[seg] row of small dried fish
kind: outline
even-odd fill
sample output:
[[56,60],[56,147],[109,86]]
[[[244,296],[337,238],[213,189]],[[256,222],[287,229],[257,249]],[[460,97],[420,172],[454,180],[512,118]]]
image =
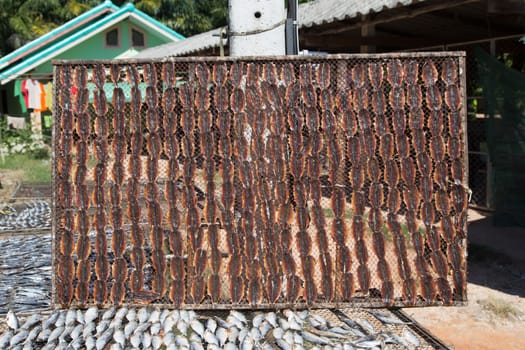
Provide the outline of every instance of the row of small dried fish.
[[47,228],[51,226],[51,210],[48,202],[43,200],[39,200],[23,203],[22,204],[22,209],[17,210],[13,205],[5,205],[0,211],[0,231],[9,230],[39,228]]
[[51,283],[51,238],[49,234],[47,235],[37,235],[13,237],[0,239],[0,280],[0,313],[6,313],[8,308],[19,311],[29,310],[50,307]]
[[92,307],[86,310],[54,310],[49,315],[33,314],[22,321],[10,310],[6,316],[8,331],[0,336],[0,349],[9,349],[112,349],[138,348],[149,349],[255,349],[413,349],[425,346],[425,342],[410,329],[410,323],[404,322],[388,311],[370,310],[360,310],[360,317],[352,318],[338,309],[326,317],[320,312],[304,310],[295,312],[288,309],[276,312],[241,312],[233,310],[221,317],[216,314],[198,314],[194,311],[161,309],[150,307],[139,308],[115,307],[107,309],[99,309]]

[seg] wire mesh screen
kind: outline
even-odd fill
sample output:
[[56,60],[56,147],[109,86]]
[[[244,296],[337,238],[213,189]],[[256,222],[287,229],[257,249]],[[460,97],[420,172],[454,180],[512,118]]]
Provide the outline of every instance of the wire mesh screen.
[[347,304],[369,306],[454,304],[466,300],[466,212],[467,206],[464,101],[464,56],[457,53],[437,53],[256,59],[189,58],[152,61],[55,61],[54,208],[54,303],[59,305],[162,304],[186,308],[216,308],[323,307]]

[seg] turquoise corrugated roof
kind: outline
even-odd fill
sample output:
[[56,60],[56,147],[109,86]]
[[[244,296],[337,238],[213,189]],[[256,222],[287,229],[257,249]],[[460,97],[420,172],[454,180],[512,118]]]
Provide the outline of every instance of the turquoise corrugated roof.
[[88,26],[68,37],[33,55],[5,71],[0,74],[0,83],[4,84],[16,78],[20,75],[38,65],[54,57],[62,52],[61,50],[81,39],[89,37],[98,33],[122,19],[131,15],[146,21],[155,27],[159,29],[159,32],[164,32],[164,36],[170,37],[176,39],[184,39],[184,37],[136,8],[133,4],[128,3],[113,13]]
[[85,12],[73,19],[45,34],[21,47],[5,56],[0,59],[0,69],[1,69],[13,62],[20,59],[25,56],[33,50],[37,49],[45,44],[49,40],[56,40],[65,35],[73,29],[87,20],[97,17],[109,11],[117,11],[120,9],[110,1],[108,0],[95,7]]

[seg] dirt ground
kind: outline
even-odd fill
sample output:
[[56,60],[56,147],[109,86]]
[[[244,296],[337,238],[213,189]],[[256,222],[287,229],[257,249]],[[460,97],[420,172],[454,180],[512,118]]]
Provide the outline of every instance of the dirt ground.
[[406,308],[404,311],[446,344],[456,350],[476,349],[481,350],[497,349],[520,350],[525,349],[525,257],[523,250],[525,243],[525,228],[513,227],[494,227],[489,214],[470,210],[469,218],[468,300],[467,306],[451,307]]

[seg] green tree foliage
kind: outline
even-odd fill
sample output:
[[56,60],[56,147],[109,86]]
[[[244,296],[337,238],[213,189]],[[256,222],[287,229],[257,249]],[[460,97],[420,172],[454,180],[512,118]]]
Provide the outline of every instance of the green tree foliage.
[[[99,4],[103,0],[0,0],[0,56],[4,55],[30,41],[46,33],[60,25]],[[189,36],[226,25],[228,16],[228,0],[112,0],[115,5],[120,6],[131,1],[137,8],[157,19],[184,36]],[[312,0],[298,0],[299,4]]]
[[92,0],[0,0],[0,54],[3,55],[44,34],[98,4],[100,1]]
[[188,36],[210,30],[217,27],[226,25],[228,12],[228,0],[168,0],[163,2],[159,16],[160,20],[183,35]]

